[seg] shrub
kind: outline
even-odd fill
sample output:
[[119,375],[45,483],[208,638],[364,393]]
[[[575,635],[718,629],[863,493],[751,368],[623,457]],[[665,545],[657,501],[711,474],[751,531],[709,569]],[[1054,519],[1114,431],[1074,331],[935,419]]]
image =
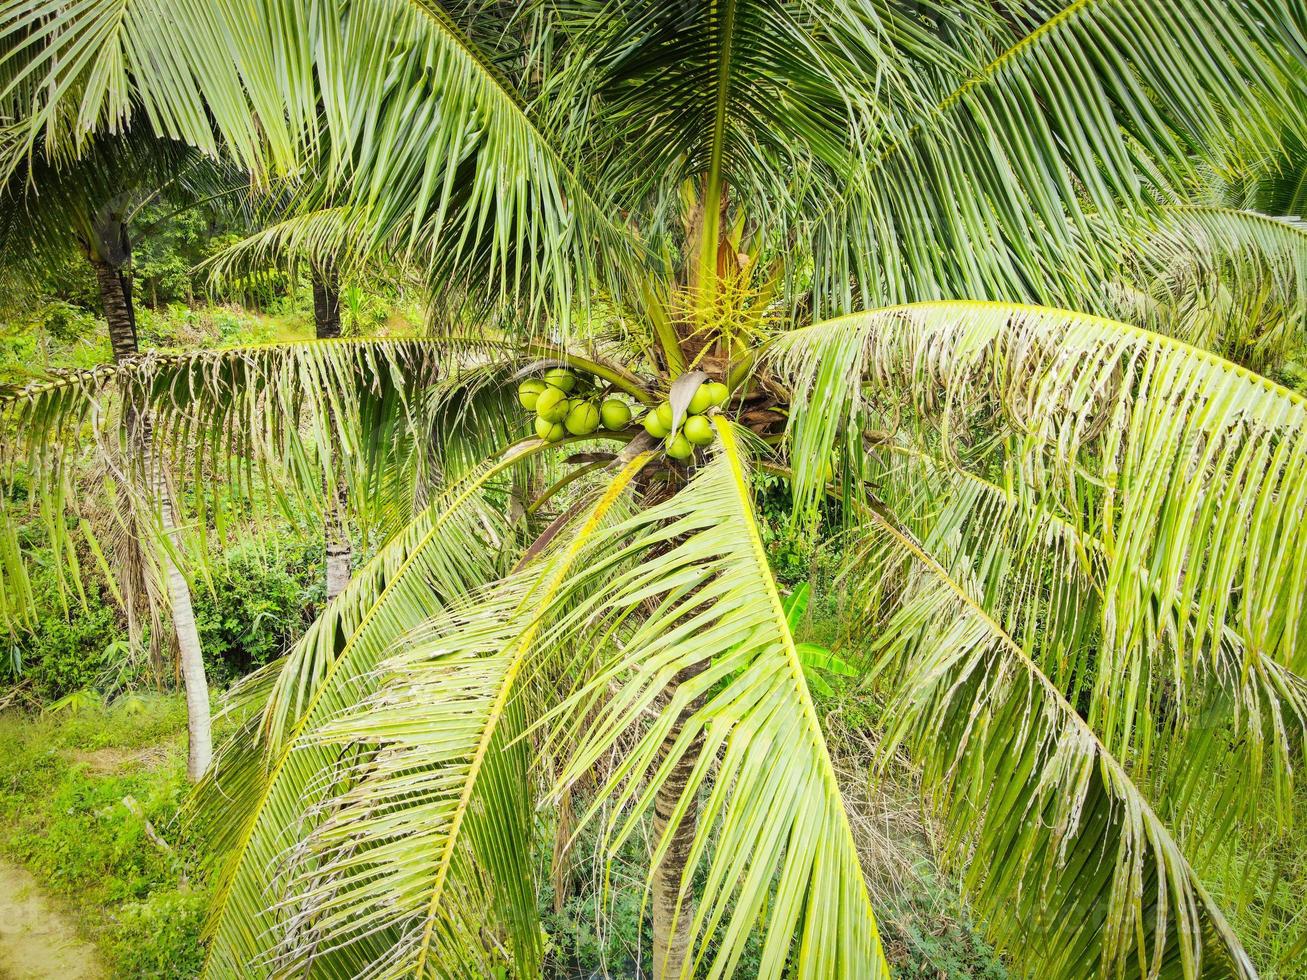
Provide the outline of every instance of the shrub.
[[84,607],[69,596],[70,607],[66,616],[61,608],[52,574],[39,574],[34,581],[39,617],[32,630],[14,644],[11,655],[3,668],[10,674],[29,678],[37,694],[44,699],[53,700],[75,691],[96,685],[120,649],[121,625],[114,607],[109,605],[95,581],[85,583],[88,604]]
[[282,540],[269,545],[241,544],[227,550],[212,572],[212,588],[198,587],[194,597],[195,614],[210,683],[219,687],[277,658],[302,633],[324,601],[323,543],[307,543]]

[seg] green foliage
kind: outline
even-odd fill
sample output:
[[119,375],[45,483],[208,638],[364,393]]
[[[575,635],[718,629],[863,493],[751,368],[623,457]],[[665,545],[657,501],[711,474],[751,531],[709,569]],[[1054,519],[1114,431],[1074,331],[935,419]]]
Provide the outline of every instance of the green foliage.
[[197,266],[240,238],[211,206],[201,205],[178,210],[173,201],[154,201],[142,207],[136,215],[133,228],[136,238],[133,251],[132,272],[135,292],[142,304],[155,308],[174,302],[191,302],[206,289],[206,273]]
[[114,976],[184,978],[195,976],[201,955],[197,937],[208,896],[199,844],[181,837],[176,812],[185,792],[184,705],[179,698],[152,697],[124,699],[108,707],[36,717],[13,712],[0,716],[0,821],[7,833],[0,835],[0,854],[25,865],[43,885],[71,903],[88,938],[97,941]]
[[121,656],[122,628],[119,617],[96,580],[86,581],[87,602],[84,606],[73,596],[68,597],[67,614],[60,599],[54,575],[47,569],[41,569],[33,583],[40,615],[30,632],[10,641],[10,656],[0,661],[0,678],[7,674],[12,679],[29,678],[37,695],[46,700],[55,700],[76,691],[98,685]]
[[137,309],[139,339],[142,347],[149,349],[182,350],[221,346],[231,346],[292,341],[311,336],[312,330],[309,314],[291,304],[277,304],[280,310],[275,314],[263,314],[235,306],[190,307],[181,303],[172,303],[162,310]]
[[109,360],[111,355],[106,331],[86,307],[61,299],[55,299],[13,311],[12,315],[0,319],[0,385],[21,385],[45,376],[50,370],[64,368],[84,369]]
[[[247,536],[214,559],[208,585],[201,579],[193,591],[194,608],[210,681],[218,688],[280,656],[313,619],[325,599],[323,543],[319,540],[305,542],[284,534],[250,544]],[[132,687],[148,682],[139,653],[129,648],[123,619],[96,572],[85,569],[82,582],[87,601],[83,605],[73,593],[61,601],[55,576],[48,562],[38,566],[32,582],[39,616],[29,631],[7,641],[0,661],[0,680],[29,680],[37,697],[49,703],[86,689]]]
[[[559,911],[555,911],[555,885],[546,879],[541,891],[542,924],[548,936],[545,969],[547,976],[562,978],[602,976],[619,977],[650,976],[652,968],[650,915],[642,907],[640,857],[634,853],[634,845],[627,846],[621,879],[628,884],[616,889],[608,901],[592,880],[581,883],[566,896]],[[591,855],[597,843],[595,830],[587,827],[573,848],[574,854]],[[576,870],[576,877],[595,871],[589,867]]]
[[819,541],[817,536],[796,528],[790,519],[793,512],[792,494],[789,482],[778,476],[758,471],[753,474],[757,510],[760,518],[760,530],[772,570],[778,580],[789,587],[807,581],[819,559]]
[[901,897],[882,906],[885,923],[887,955],[898,976],[928,978],[975,978],[981,980],[1006,980],[1008,974],[999,956],[985,944],[959,895],[957,883],[946,878],[928,860],[920,859],[914,864]]
[[324,548],[321,540],[308,544],[279,538],[269,543],[259,541],[237,544],[223,554],[212,570],[211,589],[201,585],[194,593],[195,614],[210,683],[218,688],[280,656],[303,632],[316,615],[325,598]]
[[114,963],[120,976],[144,978],[198,977],[203,961],[203,951],[198,941],[205,915],[209,896],[205,890],[157,888],[140,901],[124,903],[118,913],[118,926],[106,937],[101,946],[110,962]]

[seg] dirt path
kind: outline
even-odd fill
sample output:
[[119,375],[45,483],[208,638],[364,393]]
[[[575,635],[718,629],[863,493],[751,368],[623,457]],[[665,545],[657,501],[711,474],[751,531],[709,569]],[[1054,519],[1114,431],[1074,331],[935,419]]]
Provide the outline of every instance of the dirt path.
[[79,938],[71,921],[56,906],[26,870],[0,860],[0,980],[45,980],[50,977],[65,980],[96,980],[105,976],[94,946]]

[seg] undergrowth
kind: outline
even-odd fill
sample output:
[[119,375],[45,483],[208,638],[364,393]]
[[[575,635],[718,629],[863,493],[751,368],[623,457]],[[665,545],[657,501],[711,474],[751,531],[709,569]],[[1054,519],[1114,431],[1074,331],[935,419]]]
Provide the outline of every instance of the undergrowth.
[[6,859],[25,865],[46,888],[64,900],[72,910],[84,935],[97,944],[113,977],[188,978],[196,976],[201,960],[198,934],[209,896],[200,852],[182,833],[176,814],[185,793],[185,707],[179,697],[131,695],[108,707],[85,699],[68,702],[64,709],[39,715],[10,711],[0,716],[0,851]]

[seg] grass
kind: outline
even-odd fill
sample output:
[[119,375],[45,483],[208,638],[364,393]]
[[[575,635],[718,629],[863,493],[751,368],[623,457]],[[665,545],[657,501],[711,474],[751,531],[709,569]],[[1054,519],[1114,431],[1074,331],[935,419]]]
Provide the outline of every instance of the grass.
[[208,898],[200,853],[182,835],[176,813],[185,793],[185,708],[180,697],[130,696],[109,707],[92,703],[41,715],[10,711],[0,716],[0,851],[7,860],[26,866],[39,881],[68,905],[84,937],[97,944],[113,976],[152,978],[194,977],[200,964],[199,931]]

